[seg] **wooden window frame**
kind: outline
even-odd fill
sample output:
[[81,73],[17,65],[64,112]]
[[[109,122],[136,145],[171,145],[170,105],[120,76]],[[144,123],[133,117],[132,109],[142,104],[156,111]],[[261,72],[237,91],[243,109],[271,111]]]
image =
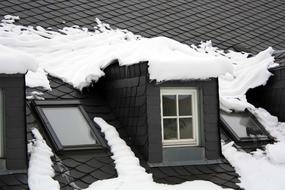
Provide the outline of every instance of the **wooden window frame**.
[[[174,88],[170,87],[172,88],[161,88],[160,91],[160,102],[161,112],[160,110],[161,116],[161,123],[162,139],[162,143],[164,147],[183,146],[199,146],[199,127],[198,96],[198,90],[194,88]],[[174,140],[164,140],[164,126],[163,119],[165,119],[166,118],[176,118],[177,120],[177,129],[178,139]],[[176,97],[176,116],[163,116],[163,101],[162,99],[163,95],[175,95]],[[193,138],[185,139],[180,139],[180,133],[179,118],[192,118],[193,126]],[[179,110],[178,95],[191,95],[192,107],[192,115],[184,116],[180,116],[179,114]]]

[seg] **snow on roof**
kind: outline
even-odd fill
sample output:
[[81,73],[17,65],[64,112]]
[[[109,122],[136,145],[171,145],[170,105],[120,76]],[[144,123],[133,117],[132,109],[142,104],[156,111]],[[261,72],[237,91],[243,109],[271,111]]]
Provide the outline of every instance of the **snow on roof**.
[[[113,61],[117,59],[120,65],[129,65],[148,60],[150,79],[155,81],[195,79],[204,79],[212,77],[219,77],[219,85],[221,109],[228,111],[242,111],[248,107],[260,119],[269,120],[261,114],[259,110],[247,102],[245,94],[248,89],[261,85],[265,85],[271,74],[267,69],[276,65],[272,56],[272,47],[250,58],[247,53],[239,53],[231,51],[225,52],[216,48],[209,42],[202,43],[198,46],[188,46],[165,37],[143,38],[125,30],[113,29],[97,20],[97,24],[93,32],[83,28],[75,27],[68,27],[55,32],[39,27],[34,28],[13,24],[19,17],[6,16],[0,25],[0,72],[8,73],[29,71],[26,77],[27,85],[32,87],[41,86],[50,89],[46,74],[57,77],[79,89],[89,85],[92,81],[96,81],[105,74],[103,70]],[[256,186],[256,179],[260,178],[259,173],[266,178],[261,181],[266,182],[268,171],[274,171],[275,166],[266,162],[271,159],[274,163],[283,164],[285,157],[281,150],[284,146],[284,140],[279,139],[280,143],[273,145],[268,145],[266,150],[267,157],[259,155],[251,155],[239,152],[230,145],[223,147],[223,152],[241,175],[242,184],[246,187],[264,187],[264,185]],[[144,187],[163,189],[182,189],[192,187],[196,189],[220,189],[219,187],[209,183],[196,181],[175,186],[167,186],[155,184],[151,180],[146,182]],[[49,158],[52,153],[47,151],[45,155],[49,164],[42,170],[29,169],[29,184],[41,184],[36,175],[49,170],[48,175],[44,175],[56,189],[58,188],[57,182],[53,181]],[[106,185],[110,188],[121,182],[113,179],[96,182],[96,190],[99,186],[106,190]],[[30,165],[42,165],[33,158],[39,147],[45,144],[38,139],[31,153]],[[276,126],[281,124],[275,124],[268,130],[273,134],[277,134]],[[127,181],[126,185],[132,189],[137,188],[137,184]],[[276,177],[276,187],[281,187],[284,181]],[[252,179],[247,173],[249,162],[251,166],[251,172],[255,175]],[[256,172],[262,163],[267,168],[261,172]],[[124,168],[117,167],[118,173],[129,172]],[[104,129],[107,124],[102,121],[99,121]],[[142,172],[143,179],[147,175]],[[41,66],[37,70],[37,63]],[[284,134],[284,130],[279,130]]]
[[54,175],[54,171],[52,167],[53,164],[51,158],[53,155],[53,153],[49,146],[48,146],[38,130],[35,127],[32,131],[32,132],[35,138],[32,142],[28,144],[28,151],[30,155],[29,163],[28,176],[28,180],[29,188],[32,190],[39,190],[37,189],[46,190],[59,190],[60,188],[59,182],[53,179]]
[[15,49],[4,46],[0,44],[0,73],[9,74],[21,73],[25,73],[29,70],[34,71],[36,71],[38,67],[38,65],[33,57],[26,53]]
[[[25,73],[29,70],[33,71],[37,71],[38,65],[33,56],[29,55],[29,54],[11,47],[0,44],[0,73],[9,74],[21,73]],[[4,18],[3,22],[7,24],[11,23],[20,18],[14,16],[6,15]],[[0,35],[1,37],[0,38],[5,38],[5,35]]]
[[120,65],[130,65],[138,63],[142,61],[148,61],[150,79],[158,82],[169,80],[206,79],[212,77],[219,77],[220,97],[221,109],[228,111],[234,110],[239,111],[253,107],[246,100],[245,96],[246,90],[265,84],[271,74],[267,69],[275,65],[273,55],[272,57],[273,49],[269,48],[255,56],[249,58],[247,53],[241,53],[230,51],[226,52],[212,46],[210,41],[200,44],[198,47],[193,45],[189,46],[165,37],[144,38],[134,34],[126,30],[115,29],[111,29],[109,25],[101,22],[97,19],[97,26],[94,27],[94,31],[90,31],[84,28],[74,27],[67,27],[60,30],[58,32],[47,30],[41,27],[28,27],[13,24],[15,20],[20,18],[7,15],[0,25],[0,43],[4,46],[29,53],[39,64],[40,68],[35,72],[29,72],[26,77],[27,85],[31,87],[42,86],[47,89],[50,89],[48,79],[47,81],[46,72],[53,76],[57,77],[79,89],[87,86],[93,81],[97,81],[100,77],[104,76],[104,69],[116,59]]
[[[197,180],[176,185],[170,185],[155,183],[152,178],[152,175],[146,172],[144,168],[140,165],[139,160],[135,155],[127,144],[120,138],[118,133],[114,127],[110,125],[100,118],[94,118],[94,121],[100,126],[101,130],[104,134],[113,154],[112,159],[113,157],[116,167],[118,177],[104,180],[98,180],[90,185],[86,190],[109,190],[122,189],[126,190],[141,189],[171,190],[197,189],[195,190],[222,190],[223,188],[211,182],[202,180]],[[54,173],[52,166],[51,156],[53,156],[52,150],[48,146],[38,130],[35,128],[31,130],[35,139],[28,145],[30,157],[28,173],[29,175],[28,182],[30,190],[59,190],[60,188],[59,182],[53,179]]]
[[247,108],[252,109],[255,107],[248,103],[246,99],[246,93],[249,89],[264,85],[268,82],[267,81],[272,74],[267,70],[272,67],[278,66],[278,64],[274,62],[273,51],[274,50],[270,47],[263,51],[252,57],[248,57],[248,53],[243,53],[231,52],[224,54],[233,60],[234,64],[234,69],[232,74],[227,73],[227,74],[219,77],[219,82],[220,104],[220,108],[226,111],[232,111],[230,110],[239,111],[243,111]]
[[[20,18],[7,15],[0,25],[0,47],[13,49],[13,51],[20,51],[25,52],[25,55],[31,59],[20,59],[25,63],[39,62],[40,68],[35,72],[29,72],[26,76],[27,86],[33,87],[42,86],[46,89],[50,89],[49,82],[46,76],[48,73],[53,76],[57,77],[79,89],[89,86],[91,82],[96,81],[104,75],[104,69],[116,59],[120,65],[130,65],[138,63],[142,61],[148,61],[150,79],[158,82],[170,80],[204,79],[215,77],[219,77],[220,100],[221,109],[228,111],[242,111],[247,108],[254,108],[246,101],[245,94],[247,90],[261,85],[265,85],[271,74],[268,70],[268,68],[275,66],[274,59],[272,55],[274,49],[270,48],[252,57],[248,57],[249,54],[230,51],[226,52],[217,48],[213,47],[210,41],[202,43],[197,47],[193,45],[189,46],[165,37],[144,38],[134,34],[126,30],[113,29],[107,24],[102,23],[100,20],[96,19],[97,24],[92,32],[85,28],[73,27],[66,27],[56,32],[39,27],[28,27],[14,24],[14,21]],[[11,60],[16,59],[15,57],[11,56]]]
[[96,81],[101,77],[105,75],[103,71],[113,60],[118,60],[120,65],[129,65],[138,63],[142,61],[148,61],[149,69],[150,79],[158,81],[188,79],[204,79],[212,77],[217,77],[222,74],[232,71],[232,67],[231,60],[225,57],[198,51],[194,48],[171,39],[164,37],[144,38],[125,30],[116,29],[112,29],[106,24],[101,23],[97,18],[97,25],[92,32],[84,28],[74,27],[67,27],[62,29],[57,32],[47,30],[41,27],[36,28],[17,25],[13,23],[15,17],[6,17],[0,25],[0,44],[8,47],[26,52],[33,56],[42,68],[51,75],[59,78],[79,89],[88,86],[92,81]]

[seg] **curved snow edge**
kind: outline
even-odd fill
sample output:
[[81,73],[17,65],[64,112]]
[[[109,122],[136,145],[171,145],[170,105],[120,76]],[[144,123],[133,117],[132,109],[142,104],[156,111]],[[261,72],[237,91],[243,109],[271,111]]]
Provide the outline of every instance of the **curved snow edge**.
[[30,189],[31,190],[59,190],[60,186],[58,182],[52,178],[54,175],[54,171],[52,167],[53,163],[51,159],[53,155],[52,151],[45,141],[42,137],[38,129],[34,128],[32,132],[35,138],[28,146],[28,151],[30,154],[28,173],[28,185]]

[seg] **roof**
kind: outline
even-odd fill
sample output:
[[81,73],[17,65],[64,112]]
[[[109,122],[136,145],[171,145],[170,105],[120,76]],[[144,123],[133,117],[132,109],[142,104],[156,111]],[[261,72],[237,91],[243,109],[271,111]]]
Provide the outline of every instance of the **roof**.
[[[123,28],[146,37],[165,36],[187,44],[197,43],[207,40],[212,40],[213,44],[223,49],[232,49],[254,53],[265,49],[269,46],[279,50],[285,50],[285,32],[285,3],[280,0],[270,2],[263,0],[230,1],[226,0],[217,1],[205,0],[201,1],[189,0],[166,1],[168,0],[146,1],[132,0],[128,1],[110,0],[112,1],[64,0],[55,1],[49,0],[25,0],[15,1],[10,0],[6,1],[0,1],[1,17],[8,14],[20,16],[19,24],[47,27],[51,27],[55,30],[62,27],[76,25],[91,28],[94,24],[95,16],[114,27]],[[72,189],[75,183],[82,188],[99,179],[105,179],[117,176],[113,161],[109,150],[95,154],[86,153],[80,156],[75,152],[68,155],[59,155],[54,161],[55,177],[60,183],[63,189]],[[209,180],[224,187],[240,188],[234,183],[238,182],[238,176],[228,162],[224,160],[224,163],[207,165],[160,167],[146,169],[153,174],[155,182],[175,184],[190,180],[202,179]],[[49,77],[51,83],[52,91],[43,90],[39,88],[28,89],[27,96],[32,91],[36,90],[42,92],[45,99],[59,100],[64,99],[80,99],[91,119],[97,114],[116,127],[120,125],[107,104],[98,97],[94,98],[94,94],[82,93],[58,79]],[[19,187],[27,188],[27,174],[19,174],[15,175],[0,176],[0,187]],[[36,127],[44,134],[36,115],[31,108],[30,102],[27,102],[27,113],[28,139],[32,138],[29,128]],[[119,133],[125,140],[127,136],[123,128],[119,127]]]
[[199,43],[201,41],[212,40],[213,44],[223,49],[235,48],[239,50],[255,53],[265,49],[270,46],[276,49],[285,49],[285,35],[283,31],[285,30],[285,3],[281,0],[272,1],[262,0],[255,0],[233,1],[223,0],[217,1],[205,0],[201,1],[189,0],[182,0],[172,1],[162,0],[152,1],[144,0],[140,1],[136,0],[122,1],[117,0],[105,1],[73,0],[69,1],[61,0],[57,1],[47,0],[31,1],[33,0],[26,0],[14,1],[0,1],[1,16],[9,14],[20,16],[19,24],[58,28],[75,25],[87,27],[89,28],[94,25],[94,19],[97,17],[104,22],[111,24],[112,27],[116,27],[128,30],[146,37],[165,36],[187,44]]
[[[114,163],[111,157],[111,153],[109,149],[105,150],[75,151],[69,151],[68,154],[56,154],[56,156],[53,160],[54,164],[55,176],[54,178],[59,181],[60,184],[63,189],[74,189],[74,183],[81,188],[87,188],[89,184],[90,184],[97,180],[113,178],[117,176]],[[71,86],[56,78],[49,77],[49,79],[52,91],[44,90],[41,88],[31,88],[27,89],[27,95],[34,91],[42,92],[45,100],[79,100],[90,118],[91,119],[95,117],[95,115],[103,118],[110,123],[118,125],[118,123],[114,123],[115,118],[111,111],[107,106],[103,99],[99,96],[92,94],[78,91]],[[53,147],[50,141],[50,137],[45,132],[39,120],[38,121],[37,115],[33,109],[30,100],[27,103],[27,117],[28,139],[32,139],[31,129],[35,127],[39,129],[47,141],[50,147]]]
[[21,173],[19,174],[1,175],[0,176],[0,188],[3,189],[14,189],[21,190],[28,189],[28,179],[27,174],[23,173],[22,175]]
[[228,162],[224,160],[224,163],[205,165],[180,166],[170,167],[163,167],[151,168],[150,170],[153,175],[155,181],[159,183],[173,184],[177,184],[182,183],[186,181],[199,180],[205,180],[210,181],[225,188],[241,189],[235,183],[239,183],[238,176],[233,168]]
[[[128,142],[128,136],[124,128],[121,127],[115,116],[105,100],[98,93],[94,94],[86,88],[81,92],[70,85],[56,78],[49,76],[49,79],[52,91],[41,89],[43,88],[27,88],[27,95],[34,91],[42,92],[41,98],[42,96],[46,100],[79,100],[91,119],[95,117],[101,117],[109,123],[116,127],[120,135],[132,148],[147,171],[153,174],[154,181],[159,183],[176,184],[187,181],[198,180],[207,180],[226,188],[241,189],[235,184],[239,182],[238,177],[233,167],[225,160],[220,163],[205,165],[183,166],[155,167],[148,167],[142,155],[140,155],[134,146]],[[62,189],[72,189],[77,186],[81,188],[85,188],[92,183],[98,180],[113,178],[117,176],[115,168],[114,161],[112,160],[110,151],[95,151],[92,152],[88,151],[82,151],[78,152],[74,151],[67,154],[56,154],[56,156],[53,160],[55,173],[55,180],[58,180]],[[38,128],[45,138],[50,147],[52,147],[49,136],[45,132],[41,124],[38,120],[37,115],[32,108],[31,101],[27,101],[27,116],[28,140],[33,138],[30,131],[33,127]]]

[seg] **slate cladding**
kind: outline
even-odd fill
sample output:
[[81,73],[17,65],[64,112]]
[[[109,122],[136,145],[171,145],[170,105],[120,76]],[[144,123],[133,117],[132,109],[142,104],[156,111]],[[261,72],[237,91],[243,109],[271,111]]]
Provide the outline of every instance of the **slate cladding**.
[[225,159],[224,162],[219,164],[200,165],[182,166],[155,167],[150,170],[153,175],[154,180],[158,183],[174,184],[178,184],[186,181],[201,180],[205,180],[210,181],[225,188],[242,189],[235,184],[240,182],[238,179],[239,176],[235,173],[235,171],[229,163]]
[[[75,99],[81,101],[85,110],[92,119],[95,116],[104,118],[108,122],[116,127],[119,132],[121,137],[129,144],[140,160],[142,165],[146,168],[147,172],[153,173],[153,177],[156,182],[161,183],[175,184],[191,180],[199,179],[208,180],[224,187],[230,187],[234,189],[241,189],[234,183],[238,181],[238,175],[235,173],[233,168],[224,159],[222,163],[218,164],[187,166],[157,167],[148,167],[144,157],[136,149],[125,130],[120,123],[115,111],[109,107],[107,101],[97,92],[100,92],[104,79],[90,87],[91,88],[84,89],[82,93],[75,89],[71,86],[56,78],[49,76],[50,84],[52,88],[52,91],[44,90],[41,88],[27,88],[27,95],[31,95],[31,92],[36,91],[44,93],[40,96],[48,100],[59,100]],[[73,189],[77,187],[84,188],[95,181],[101,179],[105,179],[112,178],[117,176],[114,166],[110,151],[100,151],[73,151],[62,154],[58,154],[53,158],[55,173],[56,171],[55,179],[59,181],[62,189]],[[33,139],[30,129],[34,127],[38,128],[45,138],[49,146],[53,147],[39,120],[32,107],[29,100],[26,107],[27,109],[26,113],[28,133],[28,139]],[[129,69],[133,76],[137,76],[133,73],[144,73],[146,71],[143,67],[144,64],[138,64],[140,69],[135,72],[135,70]],[[122,66],[120,72],[109,77],[115,78],[120,76],[120,73],[123,73],[127,70]],[[121,83],[122,86],[129,83]],[[109,74],[105,77],[108,78]],[[109,87],[113,88],[114,86]]]
[[246,94],[248,101],[257,107],[261,107],[267,110],[273,115],[278,117],[279,121],[285,122],[285,108],[284,110],[285,104],[285,66],[281,64],[281,66],[271,69],[270,72],[274,75],[270,77],[270,78],[265,86],[261,86],[253,89],[250,89]]
[[[128,66],[120,66],[116,63],[111,65],[104,70],[106,76],[98,81],[98,85],[100,85],[104,94],[108,101],[107,101],[117,117],[119,122],[124,126],[129,136],[132,145],[136,146],[145,159],[150,162],[162,162],[162,146],[160,112],[160,87],[195,87],[199,92],[199,110],[203,117],[199,122],[202,130],[200,132],[202,134],[201,144],[205,149],[205,159],[214,160],[219,159],[221,154],[220,145],[220,140],[218,128],[218,112],[219,108],[218,101],[218,81],[215,79],[205,80],[179,81],[164,82],[160,84],[150,83],[148,72],[148,66],[146,62],[143,62],[139,64]],[[96,91],[97,87],[93,90]]]
[[28,178],[26,173],[18,173],[18,174],[0,175],[0,189],[3,190],[24,190],[28,189]]
[[[92,183],[98,180],[113,178],[117,176],[113,161],[109,149],[105,149],[103,150],[93,150],[67,151],[63,153],[55,153],[55,157],[53,157],[55,175],[54,179],[58,180],[62,189],[76,189],[85,188]],[[49,77],[51,87],[53,91],[45,90],[41,88],[27,88],[27,96],[31,95],[31,92],[35,91],[43,93],[42,97],[46,100],[79,100],[92,121],[95,116],[104,118],[105,120],[114,125],[119,126],[114,117],[111,111],[100,95],[91,93],[85,88],[82,93],[71,86],[58,79],[51,77]],[[28,136],[29,141],[33,138],[30,130],[35,127],[39,129],[41,133],[46,139],[49,146],[54,147],[49,138],[31,104],[29,100],[26,105]]]
[[4,107],[5,113],[4,117],[5,125],[4,131],[7,138],[4,138],[5,153],[6,167],[10,171],[0,171],[8,174],[0,175],[0,189],[15,189],[19,190],[23,189],[27,189],[27,169],[28,163],[26,152],[27,152],[26,145],[26,138],[25,117],[24,112],[25,114],[25,79],[23,74],[15,74],[11,75],[1,74],[0,77],[0,87],[4,102],[0,104]]
[[[105,69],[106,76],[99,80],[98,84],[104,93],[104,97],[106,97],[108,103],[116,116],[118,120],[125,129],[128,134],[129,139],[125,139],[131,142],[129,144],[136,146],[139,152],[143,155],[146,160],[148,160],[148,153],[149,145],[148,138],[146,100],[147,78],[148,73],[147,68],[147,63],[143,63],[135,65],[129,66],[124,66],[120,67],[118,63],[114,63]],[[97,87],[93,90],[96,91]]]
[[[91,119],[96,116],[104,118],[108,122],[116,127],[119,132],[121,137],[125,139],[140,159],[142,165],[146,168],[147,172],[153,173],[153,177],[156,182],[161,183],[175,184],[191,180],[201,179],[211,181],[223,187],[230,187],[234,189],[241,189],[234,183],[239,182],[238,177],[231,165],[224,160],[221,164],[198,165],[193,166],[149,167],[143,157],[132,144],[124,128],[122,128],[115,110],[109,107],[104,97],[99,94],[101,85],[105,79],[93,85],[93,87],[85,88],[82,93],[71,86],[56,78],[49,76],[50,84],[53,91],[45,90],[41,88],[28,88],[26,93],[28,97],[34,91],[43,92],[41,96],[47,100],[80,100]],[[113,178],[117,176],[113,161],[110,157],[111,155],[110,151],[72,151],[61,154],[55,153],[56,156],[53,158],[55,174],[55,179],[60,182],[61,189],[68,189],[85,188],[96,180]],[[30,141],[33,137],[30,131],[34,127],[38,128],[46,140],[49,146],[53,147],[50,140],[31,105],[31,101],[27,101],[26,110],[27,126],[28,130],[27,137]],[[22,187],[27,190],[27,176],[24,174],[19,175],[1,176],[9,181],[4,180],[3,184],[9,187],[13,184],[18,188]],[[128,69],[130,76],[137,76],[144,75],[146,70],[146,64],[137,64],[138,68],[133,67]],[[121,67],[120,73],[116,71],[112,75],[108,75],[109,71],[106,70],[106,78],[119,78],[126,75],[126,68]],[[130,104],[121,98],[118,104]],[[121,85],[125,85],[133,82],[123,83],[117,82]],[[141,90],[136,89],[136,95]],[[136,111],[132,110],[132,114],[135,115]],[[0,175],[0,188],[2,179]],[[108,68],[112,71],[112,66]],[[113,86],[108,88],[115,88]],[[127,90],[122,90],[126,92]],[[139,132],[137,136],[139,137]]]
[[2,108],[5,113],[1,122],[3,122],[5,127],[3,128],[4,134],[4,147],[5,153],[4,157],[6,161],[6,168],[9,170],[27,170],[27,157],[26,155],[27,149],[25,144],[26,140],[25,115],[22,113],[25,113],[25,74],[0,74],[0,87],[3,99],[1,103]]
[[47,27],[51,27],[55,30],[62,27],[75,25],[87,27],[92,29],[96,17],[116,28],[128,29],[128,30],[146,37],[163,36],[169,37],[187,44],[196,44],[206,40],[212,40],[213,44],[223,49],[235,49],[255,53],[265,49],[270,46],[276,49],[285,49],[285,2],[281,0],[267,1],[269,0],[245,0],[241,1],[231,0],[220,0],[216,1],[210,0],[178,0],[174,1],[164,0],[151,1],[147,0],[99,0],[95,1],[89,0],[59,0],[55,1],[51,0],[20,0],[16,1],[12,0],[2,0],[0,3],[1,16],[8,15],[17,15],[21,17],[20,24]]
[[[20,16],[20,24],[37,26],[50,27],[54,30],[67,26],[77,25],[87,27],[91,29],[96,17],[116,28],[126,29],[146,37],[166,36],[187,44],[196,44],[201,41],[212,40],[213,44],[223,49],[232,49],[249,52],[254,54],[271,46],[275,49],[280,50],[285,49],[285,2],[281,0],[270,1],[266,0],[245,0],[241,1],[231,0],[221,0],[217,1],[207,0],[178,0],[174,1],[162,0],[151,1],[147,0],[100,0],[96,1],[86,0],[54,0],[21,0],[17,1],[9,0],[0,0],[0,19],[7,14]],[[79,186],[85,187],[96,179],[110,178],[116,176],[113,162],[108,151],[94,154],[85,153],[85,158],[79,158],[75,152],[68,155],[59,155],[55,162],[56,178],[60,181],[63,189],[70,189],[73,181]],[[188,180],[199,179],[207,179],[224,187],[239,188],[233,183],[237,182],[237,176],[230,165],[226,162],[221,164],[186,166],[181,166],[146,168],[153,173],[154,178],[157,182],[178,183]],[[44,91],[40,89],[29,89],[27,95],[34,90],[44,92],[43,98],[55,100],[68,99],[79,99],[85,104],[85,108],[91,118],[96,115],[102,117],[116,127],[122,137],[129,143],[128,135],[105,101],[91,102],[87,95],[93,90],[85,89],[84,93],[75,90],[70,86],[57,79],[50,77],[53,91]],[[280,100],[280,103],[269,104],[268,110],[275,115],[282,114],[278,106],[284,105],[280,96],[284,98],[284,90],[277,88],[276,84],[280,84],[284,75],[281,71],[273,71],[276,77],[271,77],[268,89],[273,90],[273,95],[269,95],[265,88],[261,87],[254,94],[264,93],[272,100]],[[25,174],[0,176],[0,189],[25,189],[27,185],[27,178]],[[32,139],[29,129],[37,126],[45,136],[36,116],[27,102],[27,115],[28,139]],[[145,142],[144,130],[137,129],[140,142]],[[66,169],[62,171],[56,167],[62,164],[61,159]],[[249,92],[248,97],[251,102],[255,101]],[[88,157],[94,163],[86,165]],[[284,65],[284,57],[277,60]],[[256,105],[265,102],[261,100]],[[66,175],[67,171],[73,171]],[[67,178],[62,177],[63,173]],[[138,143],[138,147],[143,147]],[[143,165],[144,159],[141,159]]]

